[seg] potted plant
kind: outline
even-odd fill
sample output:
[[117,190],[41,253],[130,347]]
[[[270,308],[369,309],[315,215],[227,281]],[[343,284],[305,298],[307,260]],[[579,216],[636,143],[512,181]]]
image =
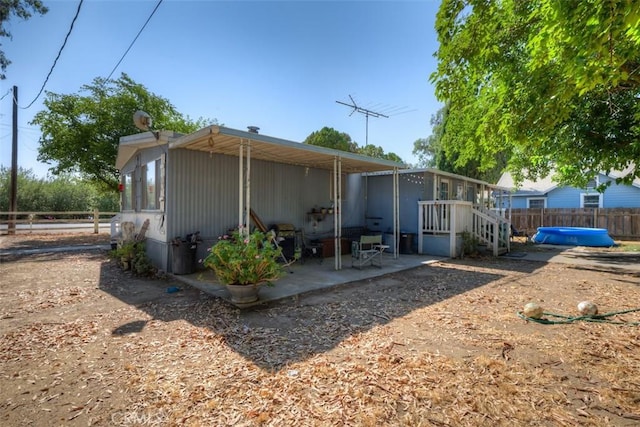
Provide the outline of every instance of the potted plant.
[[213,270],[219,282],[227,287],[232,297],[231,301],[236,304],[245,304],[257,301],[258,297],[258,287],[263,284],[272,285],[273,281],[278,279],[282,273],[282,267],[277,260],[281,255],[281,248],[274,243],[272,233],[263,233],[257,230],[250,234],[246,233],[244,227],[240,227],[230,235],[221,236],[215,244],[209,249],[209,253],[203,261],[203,266]]

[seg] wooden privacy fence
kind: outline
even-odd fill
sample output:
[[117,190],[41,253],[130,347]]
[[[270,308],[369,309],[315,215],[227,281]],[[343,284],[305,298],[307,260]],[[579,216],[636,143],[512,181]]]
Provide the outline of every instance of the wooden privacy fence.
[[640,240],[640,208],[556,208],[524,209],[511,209],[511,222],[516,230],[532,235],[538,227],[576,227],[605,228],[613,238]]

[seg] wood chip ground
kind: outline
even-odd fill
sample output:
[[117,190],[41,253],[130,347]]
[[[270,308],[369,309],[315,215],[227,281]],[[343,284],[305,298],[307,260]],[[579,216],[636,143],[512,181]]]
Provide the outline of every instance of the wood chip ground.
[[[515,314],[529,301],[539,302],[547,312],[577,316],[576,303],[587,299],[597,303],[601,313],[640,308],[640,277],[636,274],[503,258],[451,260],[295,298],[254,310],[242,311],[180,284],[182,291],[168,294],[166,289],[177,284],[165,279],[142,279],[123,271],[101,251],[4,257],[0,271],[0,424],[8,426],[92,425],[217,426],[631,426],[640,425],[640,326],[579,322],[566,325],[544,325],[525,321]],[[640,322],[640,311],[615,317],[618,321]]]

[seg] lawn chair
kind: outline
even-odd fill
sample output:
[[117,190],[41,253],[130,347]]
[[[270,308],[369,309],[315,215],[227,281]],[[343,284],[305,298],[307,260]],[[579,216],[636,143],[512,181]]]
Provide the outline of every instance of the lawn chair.
[[385,249],[390,247],[382,244],[382,235],[367,236],[363,235],[359,240],[352,241],[351,251],[352,259],[352,267],[360,269],[366,265],[371,265],[380,268],[382,267],[382,255]]

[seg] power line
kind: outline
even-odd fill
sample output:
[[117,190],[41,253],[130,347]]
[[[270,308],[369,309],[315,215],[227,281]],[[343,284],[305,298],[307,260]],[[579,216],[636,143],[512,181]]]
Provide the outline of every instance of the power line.
[[9,88],[5,94],[0,97],[0,101],[4,99],[7,95],[9,95],[10,92],[11,94],[12,88]]
[[84,0],[80,0],[76,13],[71,23],[69,30],[66,35],[63,43],[54,61],[50,70],[45,79],[40,90],[34,99],[25,107],[22,109],[27,109],[31,107],[41,95],[58,61],[70,35],[72,31],[81,9]]
[[108,81],[124,59],[137,40],[159,7],[163,0],[159,0],[152,12],[138,33],[131,43],[118,62],[107,77]]

